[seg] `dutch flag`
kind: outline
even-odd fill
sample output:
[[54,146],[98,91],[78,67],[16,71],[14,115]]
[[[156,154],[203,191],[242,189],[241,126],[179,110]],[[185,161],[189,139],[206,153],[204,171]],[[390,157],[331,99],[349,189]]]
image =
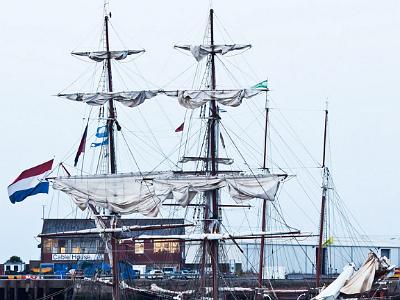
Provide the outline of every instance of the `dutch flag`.
[[44,163],[26,170],[21,173],[8,187],[8,194],[10,201],[14,204],[23,201],[26,197],[34,195],[40,193],[48,193],[49,187],[49,182],[45,178],[51,169],[53,163],[53,159]]

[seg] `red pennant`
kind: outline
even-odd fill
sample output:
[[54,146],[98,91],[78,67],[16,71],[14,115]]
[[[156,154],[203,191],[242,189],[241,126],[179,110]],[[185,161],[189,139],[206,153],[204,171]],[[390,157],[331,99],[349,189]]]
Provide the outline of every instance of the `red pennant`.
[[82,137],[80,143],[78,150],[76,154],[74,162],[74,166],[76,167],[79,159],[80,154],[85,152],[85,148],[86,142],[87,133],[88,125],[87,125],[84,132]]
[[184,121],[180,126],[175,129],[175,132],[182,132],[184,129]]

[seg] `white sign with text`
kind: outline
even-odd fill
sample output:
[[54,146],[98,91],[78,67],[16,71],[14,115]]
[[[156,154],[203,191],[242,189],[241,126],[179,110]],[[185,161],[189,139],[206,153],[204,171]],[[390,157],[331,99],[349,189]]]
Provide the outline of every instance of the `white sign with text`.
[[66,260],[73,261],[84,260],[82,261],[91,260],[104,260],[104,254],[52,254],[52,260],[55,261],[62,261]]

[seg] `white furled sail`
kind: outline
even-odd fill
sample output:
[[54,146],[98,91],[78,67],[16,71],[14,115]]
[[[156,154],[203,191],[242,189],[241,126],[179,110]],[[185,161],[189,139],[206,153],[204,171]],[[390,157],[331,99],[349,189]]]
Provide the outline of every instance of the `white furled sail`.
[[[101,62],[108,58],[108,52],[106,51],[95,51],[91,52],[72,52],[72,55],[88,57],[90,59],[97,62]],[[140,50],[128,50],[114,51],[110,51],[110,59],[121,60],[125,59],[127,56],[142,53],[146,50],[142,49]]]
[[375,276],[378,271],[382,272],[390,268],[390,261],[385,257],[378,258],[373,252],[370,252],[367,259],[357,272],[355,272],[340,290],[340,292],[347,295],[351,295],[363,293],[369,291],[372,287],[374,282]]
[[206,192],[227,187],[232,199],[238,202],[258,198],[273,201],[281,181],[285,179],[287,175],[281,175],[233,176],[184,176],[180,177],[157,174],[145,177],[134,174],[112,174],[108,175],[86,176],[57,177],[53,179],[53,188],[64,192],[71,196],[78,207],[84,210],[90,204],[106,208],[111,211],[122,214],[139,213],[148,216],[157,216],[162,203],[168,199],[172,199],[182,207],[186,207],[199,192]]
[[186,108],[191,109],[195,109],[202,106],[211,100],[214,100],[223,105],[228,106],[236,107],[240,105],[245,98],[250,98],[257,95],[262,92],[262,90],[252,89],[241,89],[239,90],[218,90],[214,91],[208,90],[188,90],[168,91],[164,91],[165,94],[170,97],[176,97],[180,105]]
[[231,45],[213,45],[215,46],[207,45],[176,45],[173,47],[180,49],[190,51],[195,59],[198,61],[200,61],[205,57],[210,54],[214,53],[224,55],[232,51],[239,50],[244,50],[252,47],[251,46],[250,44],[233,44]]
[[316,297],[312,298],[312,300],[333,300],[337,299],[338,295],[340,294],[340,290],[354,273],[355,267],[354,263],[353,263],[346,265],[343,269],[342,273],[330,284],[317,295]]
[[109,92],[85,93],[80,93],[58,94],[57,96],[71,100],[86,103],[86,104],[95,106],[104,105],[107,101],[111,100],[117,101],[128,107],[135,107],[141,104],[146,100],[155,97],[158,93],[158,91],[144,90],[140,91]]
[[140,213],[147,216],[157,216],[161,200],[154,197],[151,181],[143,180],[143,176],[139,176],[134,174],[108,174],[110,175],[86,176],[76,176],[55,178],[53,184],[53,188],[61,191],[71,196],[76,205],[83,210],[87,208],[89,204],[102,207],[114,212],[122,214]]

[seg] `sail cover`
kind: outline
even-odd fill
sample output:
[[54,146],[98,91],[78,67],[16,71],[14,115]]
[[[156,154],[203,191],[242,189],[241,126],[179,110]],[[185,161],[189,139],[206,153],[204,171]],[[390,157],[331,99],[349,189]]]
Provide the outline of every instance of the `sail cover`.
[[199,192],[205,192],[227,187],[230,195],[237,202],[258,198],[273,201],[281,181],[286,178],[286,175],[232,176],[213,177],[209,176],[185,176],[181,177],[160,175],[149,178],[131,174],[112,174],[108,175],[60,177],[53,179],[53,188],[64,192],[71,196],[78,207],[84,210],[90,204],[103,207],[115,212],[122,214],[140,213],[149,216],[157,216],[162,203],[168,199],[172,199],[182,207],[186,207]]
[[262,90],[252,89],[242,89],[238,90],[218,90],[214,91],[208,90],[201,91],[191,90],[167,91],[163,92],[168,96],[178,98],[179,104],[184,107],[190,109],[194,109],[202,106],[210,100],[214,100],[223,105],[228,106],[236,107],[240,105],[244,99],[250,98],[257,95],[262,92]]
[[200,61],[205,57],[210,54],[213,53],[224,55],[232,51],[239,50],[244,50],[252,47],[248,44],[245,45],[241,44],[233,44],[231,45],[213,45],[215,46],[207,45],[176,45],[173,47],[180,49],[190,51],[195,59],[199,62]]
[[129,91],[108,93],[104,92],[92,93],[80,93],[60,94],[56,96],[60,97],[75,101],[87,103],[89,105],[93,105],[95,106],[100,105],[104,105],[107,101],[111,99],[119,102],[126,106],[131,107],[135,107],[141,104],[146,100],[155,97],[159,91],[144,90],[142,91]]
[[[92,52],[72,52],[72,55],[88,57],[90,59],[97,62],[101,62],[108,58],[108,52],[106,51],[94,51]],[[125,59],[127,56],[144,52],[146,51],[143,49],[141,50],[128,50],[114,51],[110,51],[110,59],[121,60]]]

